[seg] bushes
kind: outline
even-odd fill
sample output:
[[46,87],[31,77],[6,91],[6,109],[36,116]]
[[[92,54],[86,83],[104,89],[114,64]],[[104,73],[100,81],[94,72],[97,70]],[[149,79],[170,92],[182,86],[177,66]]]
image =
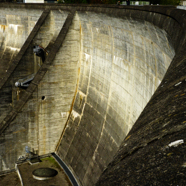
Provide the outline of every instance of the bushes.
[[150,0],[151,4],[155,4],[166,5],[179,5],[180,4],[180,0],[151,0],[151,2]]
[[[58,3],[63,3],[70,4],[68,3],[77,4],[75,3],[82,4],[116,4],[118,0],[58,0]],[[180,4],[180,0],[150,0],[150,4],[168,5],[178,5]],[[121,2],[123,1],[121,0],[120,0]],[[140,1],[142,0],[138,0]]]
[[78,4],[76,3],[80,4],[78,3],[83,4],[89,3],[86,1],[88,0],[59,0],[56,2],[60,3],[73,4]]

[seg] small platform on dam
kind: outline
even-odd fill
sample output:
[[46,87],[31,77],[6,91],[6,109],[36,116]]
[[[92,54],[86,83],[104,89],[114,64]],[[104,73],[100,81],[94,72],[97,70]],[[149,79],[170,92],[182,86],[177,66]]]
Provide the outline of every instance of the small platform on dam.
[[25,162],[17,165],[19,173],[20,173],[20,177],[18,176],[17,172],[11,172],[11,173],[0,176],[0,185],[5,186],[19,186],[21,185],[20,178],[21,176],[21,178],[23,185],[28,186],[41,186],[45,185],[46,186],[55,185],[72,186],[71,182],[70,181],[63,170],[58,164],[53,157],[46,157],[45,158],[41,158],[41,162],[36,164],[32,164],[32,166],[29,162]]
[[[41,186],[45,185],[48,186],[53,185],[57,185],[72,186],[71,183],[65,173],[58,164],[53,157],[48,157],[44,158],[41,158],[41,162],[36,164],[30,165],[29,163],[25,163],[18,165],[18,166],[23,182],[24,185],[34,185]],[[47,177],[51,179],[37,179],[32,176],[34,175],[38,178],[44,178],[45,176],[46,170],[44,173],[45,174],[38,176],[40,175],[35,172],[34,174],[34,171],[39,170],[44,170],[44,169],[53,170],[54,170],[55,176],[54,174],[50,175],[46,175],[46,177]],[[50,174],[52,172],[47,171],[47,173],[49,173]]]
[[44,168],[39,168],[35,169],[32,173],[34,179],[39,180],[46,180],[54,178],[58,173],[55,169],[53,169],[46,167],[42,167]]

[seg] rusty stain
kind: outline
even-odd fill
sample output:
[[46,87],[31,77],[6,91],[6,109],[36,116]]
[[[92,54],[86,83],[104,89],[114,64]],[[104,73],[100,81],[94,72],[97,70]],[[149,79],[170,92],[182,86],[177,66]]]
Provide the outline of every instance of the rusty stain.
[[[78,84],[77,84],[74,96],[72,102],[71,107],[69,111],[69,115],[66,122],[63,130],[60,138],[56,147],[56,151],[57,151],[63,136],[65,131],[70,117],[70,113],[72,112],[73,107],[77,93],[77,90]],[[78,81],[79,83],[79,80]]]
[[46,126],[44,124],[43,131],[43,136],[42,141],[43,139],[43,152],[45,155],[46,147]]
[[82,31],[81,25],[80,24],[80,34]]
[[125,140],[128,140],[131,136],[130,134]]
[[68,117],[63,130],[60,138],[56,146],[56,149],[55,150],[57,151],[61,142],[63,136],[67,127],[68,122],[70,118],[71,112],[72,112],[75,100],[78,90],[79,82],[80,70],[80,66],[78,69],[78,75],[76,87],[74,96],[72,101],[71,108],[70,108]]
[[179,95],[181,96],[186,95],[184,94],[186,93]]
[[174,153],[168,153],[167,156],[170,156]]
[[78,69],[78,77],[80,74],[80,66]]
[[12,133],[15,134],[21,132],[26,131],[26,129],[22,129],[14,132]]
[[18,87],[17,89],[17,100],[19,100],[19,95],[20,91]]
[[0,29],[3,30],[3,33],[7,27],[6,25],[0,25]]

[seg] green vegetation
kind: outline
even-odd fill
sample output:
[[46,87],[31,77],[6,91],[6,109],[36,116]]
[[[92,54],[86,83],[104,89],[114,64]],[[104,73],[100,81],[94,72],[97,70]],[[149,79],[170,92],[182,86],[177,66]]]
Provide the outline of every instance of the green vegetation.
[[81,4],[87,4],[88,3],[87,0],[63,0],[65,1],[62,0],[57,0],[58,3],[64,3],[65,2],[65,4],[78,4],[76,3]]
[[51,165],[52,163],[54,167],[59,168],[60,168],[60,167],[54,158],[50,157],[48,157],[40,159],[43,161],[47,161],[51,163]]
[[[77,4],[75,3],[80,4],[116,4],[118,0],[58,0],[58,3],[63,3],[65,2],[67,4]],[[178,5],[180,4],[180,0],[148,0],[150,1],[150,5],[151,4],[157,5],[155,4],[164,5]],[[138,0],[141,1],[145,1],[143,0]],[[122,2],[122,0],[119,1]],[[134,1],[136,0],[132,0]]]
[[180,0],[151,0],[150,3],[153,4],[166,5],[179,5],[180,4]]
[[63,0],[59,0],[56,2],[60,3],[64,3]]

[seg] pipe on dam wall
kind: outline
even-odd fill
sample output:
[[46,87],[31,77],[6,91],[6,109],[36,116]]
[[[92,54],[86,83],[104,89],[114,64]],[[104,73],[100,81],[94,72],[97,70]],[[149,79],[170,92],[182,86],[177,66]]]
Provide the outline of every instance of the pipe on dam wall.
[[[185,143],[176,143],[177,138],[184,128],[184,115],[180,100],[184,99],[184,90],[183,86],[185,78],[182,72],[184,68],[184,48],[185,36],[184,32],[185,24],[183,19],[184,11],[175,9],[171,7],[144,7],[88,6],[65,6],[33,5],[32,8],[39,8],[60,9],[60,13],[73,7],[76,13],[62,46],[56,54],[51,67],[47,66],[47,72],[42,78],[32,96],[6,130],[1,144],[7,153],[6,161],[1,156],[1,162],[6,169],[5,163],[9,161],[13,162],[21,152],[21,148],[27,143],[41,154],[53,151],[56,147],[57,153],[69,167],[83,185],[107,185],[140,185],[164,182],[153,177],[152,168],[156,167],[157,171],[162,161],[167,167],[174,168],[174,157],[180,160],[180,172],[184,164],[183,159],[179,158]],[[133,125],[150,98],[150,101],[133,127]],[[168,175],[169,170],[163,170],[158,176]],[[15,6],[30,9],[32,5],[15,5]],[[151,97],[166,73],[165,77],[153,97]],[[18,142],[16,150],[11,140],[13,139]],[[182,173],[176,177],[172,174],[171,179],[183,177]],[[11,153],[7,148],[10,144],[12,145]],[[176,114],[178,105],[181,113]],[[41,96],[46,96],[45,100],[40,100]],[[172,180],[166,178],[168,184]],[[18,124],[24,122],[24,127]],[[171,62],[169,70],[165,72]],[[178,120],[180,124],[174,125]],[[178,68],[178,74],[174,71]],[[149,155],[146,159],[143,155]],[[171,163],[167,165],[169,159]],[[179,166],[174,169],[178,170]],[[113,158],[117,151],[117,155]]]

